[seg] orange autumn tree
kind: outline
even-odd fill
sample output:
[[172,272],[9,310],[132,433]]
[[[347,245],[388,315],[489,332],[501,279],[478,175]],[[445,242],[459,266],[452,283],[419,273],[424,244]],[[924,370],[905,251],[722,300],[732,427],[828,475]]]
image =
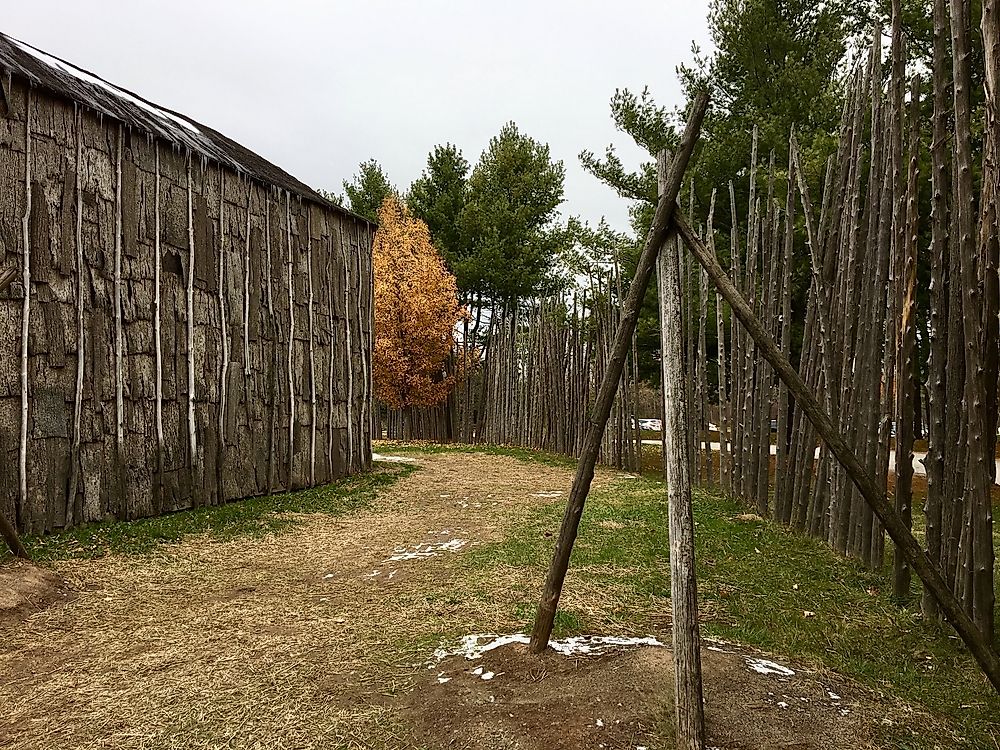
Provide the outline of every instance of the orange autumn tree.
[[455,325],[466,313],[458,303],[455,277],[447,270],[441,257],[431,242],[428,227],[424,222],[412,216],[405,204],[393,195],[385,199],[379,211],[379,226],[372,249],[375,287],[375,347],[373,359],[373,376],[376,399],[393,408],[404,409],[438,405],[447,398],[456,381],[456,376],[447,371],[448,360],[455,344],[454,333]]

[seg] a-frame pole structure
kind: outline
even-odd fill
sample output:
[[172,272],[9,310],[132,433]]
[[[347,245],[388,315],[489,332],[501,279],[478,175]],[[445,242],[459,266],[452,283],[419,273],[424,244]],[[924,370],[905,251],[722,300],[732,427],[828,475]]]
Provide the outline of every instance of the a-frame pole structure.
[[661,193],[651,227],[625,301],[620,324],[616,332],[612,354],[588,423],[584,446],[577,467],[552,560],[542,592],[530,641],[530,651],[540,654],[548,645],[558,604],[583,510],[592,482],[601,443],[615,396],[619,389],[625,361],[631,346],[639,311],[650,281],[660,249],[666,240],[686,167],[692,155],[708,105],[708,93],[700,92],[693,101],[684,133],[681,139],[665,190]]

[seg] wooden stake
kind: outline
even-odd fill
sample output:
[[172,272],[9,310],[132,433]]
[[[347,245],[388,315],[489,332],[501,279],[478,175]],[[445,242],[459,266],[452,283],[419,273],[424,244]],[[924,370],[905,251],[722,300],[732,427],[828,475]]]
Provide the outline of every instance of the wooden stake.
[[[701,750],[704,746],[704,718],[695,560],[693,515],[691,497],[687,404],[682,344],[680,265],[676,242],[668,239],[661,250],[658,260],[660,286],[659,291],[663,388],[665,411],[662,429],[665,451],[664,473],[669,507],[669,527],[673,652],[675,680],[676,746],[679,750]],[[668,189],[668,158],[665,151],[658,155],[658,178],[662,196]]]
[[540,601],[529,647],[533,653],[541,653],[547,647],[570,557],[588,492],[593,479],[595,465],[615,394],[618,390],[625,359],[634,331],[641,302],[644,297],[659,251],[667,237],[671,217],[675,212],[676,201],[687,164],[691,157],[708,103],[708,95],[702,91],[695,99],[666,190],[659,200],[648,237],[625,302],[621,322],[617,329],[613,353],[601,384],[592,415],[587,426],[587,436],[566,507],[559,536]]

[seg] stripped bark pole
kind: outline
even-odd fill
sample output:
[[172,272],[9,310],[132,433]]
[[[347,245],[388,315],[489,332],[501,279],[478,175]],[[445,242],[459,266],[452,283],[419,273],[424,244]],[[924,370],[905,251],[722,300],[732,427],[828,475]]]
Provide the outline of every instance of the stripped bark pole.
[[116,438],[117,461],[121,470],[124,435],[124,340],[122,309],[122,289],[123,285],[122,272],[122,174],[124,126],[119,124],[117,138],[115,177],[115,210],[113,299],[114,309],[114,345]]
[[[153,301],[154,311],[153,332],[154,336],[155,380],[154,388],[155,406],[155,422],[157,442],[157,465],[156,498],[157,512],[162,512],[163,500],[163,482],[165,442],[163,423],[163,364],[161,321],[162,315],[161,282],[161,180],[159,142],[155,146],[154,221],[154,294]],[[78,362],[82,375],[82,346]]]
[[31,132],[32,112],[32,90],[28,88],[26,95],[25,144],[25,210],[22,220],[22,295],[20,376],[21,394],[21,414],[19,456],[19,473],[20,511],[23,519],[28,510],[27,485],[27,440],[29,409],[28,354],[31,286],[30,253],[30,226],[32,206],[32,136]]
[[335,311],[336,303],[333,269],[335,264],[333,229],[331,226],[326,257],[325,276],[327,291],[327,327],[330,343],[330,349],[328,361],[327,396],[327,462],[328,478],[332,479],[335,475],[334,456],[335,452],[334,407],[335,368],[336,358],[334,354],[337,339],[336,332],[336,316]]
[[193,193],[192,156],[188,153],[187,164],[187,211],[188,257],[186,296],[187,402],[189,458],[193,493],[193,505],[197,506],[200,496],[195,405],[194,308],[195,236],[193,210]]
[[817,398],[804,383],[712,255],[680,215],[674,214],[673,221],[688,247],[705,269],[714,283],[757,346],[761,354],[777,372],[820,435],[824,442],[848,474],[864,498],[884,525],[894,543],[902,549],[907,563],[931,591],[948,621],[952,624],[995,689],[1000,694],[1000,657],[948,587],[939,570],[897,514],[884,493],[879,488],[874,476],[864,468]]
[[268,400],[270,415],[268,422],[267,479],[267,495],[273,494],[276,482],[276,452],[278,441],[278,375],[279,359],[278,344],[280,336],[280,326],[275,314],[272,278],[273,274],[272,235],[270,218],[271,212],[271,202],[269,194],[265,192],[263,196],[265,221],[265,283],[269,330],[271,341],[271,354],[268,375]]
[[[683,334],[681,316],[680,258],[677,243],[671,238],[664,243],[658,256],[659,299],[662,379],[665,411],[662,433],[665,449],[664,473],[669,507],[669,544],[676,723],[676,747],[680,750],[701,750],[704,746],[704,713],[695,561],[694,528],[688,453],[690,442],[687,435],[689,424],[686,412],[688,408],[682,347]],[[658,155],[658,178],[661,197],[669,188],[669,166],[666,151]]]
[[312,209],[307,204],[307,255],[308,313],[309,361],[310,383],[310,407],[311,411],[310,422],[310,485],[315,485],[317,400],[316,377],[315,331],[314,322],[314,293],[312,239]]
[[[75,294],[77,334],[76,368],[70,472],[65,511],[66,527],[73,526],[79,480],[81,455],[81,426],[85,360],[84,307],[84,263],[82,243],[82,179],[83,117],[81,108],[76,104],[75,109],[75,223],[75,268],[77,276]],[[4,285],[0,281],[0,289]],[[158,277],[158,265],[156,271]]]
[[614,349],[599,390],[593,412],[588,422],[586,439],[574,478],[553,557],[543,589],[531,637],[530,648],[533,653],[541,653],[547,647],[570,557],[589,489],[593,479],[596,460],[613,401],[619,385],[626,355],[633,336],[640,306],[653,271],[658,253],[668,235],[668,228],[687,164],[691,157],[708,104],[708,95],[703,92],[697,95],[692,105],[687,125],[674,161],[668,186],[658,203],[651,228],[625,301],[621,321],[616,332]]
[[250,349],[250,303],[251,297],[250,293],[251,273],[250,269],[251,257],[251,225],[252,211],[253,181],[247,179],[247,195],[245,237],[243,264],[243,361],[245,387],[249,386],[247,382],[251,376]]
[[286,375],[288,379],[289,399],[288,442],[288,479],[286,489],[290,491],[294,487],[295,429],[296,420],[295,407],[294,358],[294,350],[295,330],[293,264],[294,266],[293,254],[290,205],[290,193],[286,190],[285,195],[286,253],[287,283],[289,314],[289,322]]
[[353,411],[354,388],[352,350],[351,341],[352,337],[350,303],[350,259],[345,245],[342,226],[340,234],[340,247],[344,268],[344,320],[346,344],[346,356],[345,367],[347,378],[346,419],[347,439],[347,454],[346,458],[348,473],[353,469],[354,443]]
[[230,349],[227,319],[225,261],[227,231],[225,209],[225,171],[219,168],[219,245],[218,252],[219,260],[217,270],[218,304],[220,327],[222,356],[219,375],[217,427],[216,496],[216,504],[222,504],[225,495],[223,481],[226,450],[226,419],[229,383]]

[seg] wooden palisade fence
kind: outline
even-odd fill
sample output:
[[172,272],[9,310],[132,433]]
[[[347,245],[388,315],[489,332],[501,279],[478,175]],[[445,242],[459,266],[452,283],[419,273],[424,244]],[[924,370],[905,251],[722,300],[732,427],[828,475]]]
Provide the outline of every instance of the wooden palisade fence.
[[[774,158],[758,159],[755,132],[749,204],[740,213],[733,198],[732,215],[745,217],[746,230],[731,229],[730,276],[757,319],[787,357],[792,352],[792,279],[796,257],[804,257],[808,286],[797,371],[883,496],[890,493],[901,524],[911,528],[916,420],[926,411],[926,501],[923,507],[927,553],[987,643],[994,642],[995,594],[992,505],[997,437],[998,321],[998,131],[999,14],[997,0],[984,2],[981,23],[987,51],[982,165],[973,154],[969,2],[935,0],[931,92],[925,95],[919,77],[905,81],[906,47],[896,1],[888,59],[884,59],[878,29],[868,56],[849,76],[837,151],[827,162],[818,197],[811,194],[800,147],[791,133],[787,170],[777,171]],[[717,304],[718,357],[719,477],[724,490],[766,516],[828,542],[834,549],[873,568],[884,565],[886,528],[850,473],[743,326],[729,319],[720,300]],[[910,564],[898,542],[891,562],[896,596],[910,596]],[[929,267],[929,290],[924,304],[918,294],[917,267]],[[925,590],[922,607],[927,616],[938,615],[938,599]],[[699,388],[707,386],[703,365],[687,365]],[[921,215],[920,191],[930,183],[930,215]],[[922,381],[918,345],[927,347],[926,377]],[[710,219],[705,246],[718,256]],[[916,305],[926,304],[923,329]],[[920,164],[930,162],[930,175],[921,173]]]

